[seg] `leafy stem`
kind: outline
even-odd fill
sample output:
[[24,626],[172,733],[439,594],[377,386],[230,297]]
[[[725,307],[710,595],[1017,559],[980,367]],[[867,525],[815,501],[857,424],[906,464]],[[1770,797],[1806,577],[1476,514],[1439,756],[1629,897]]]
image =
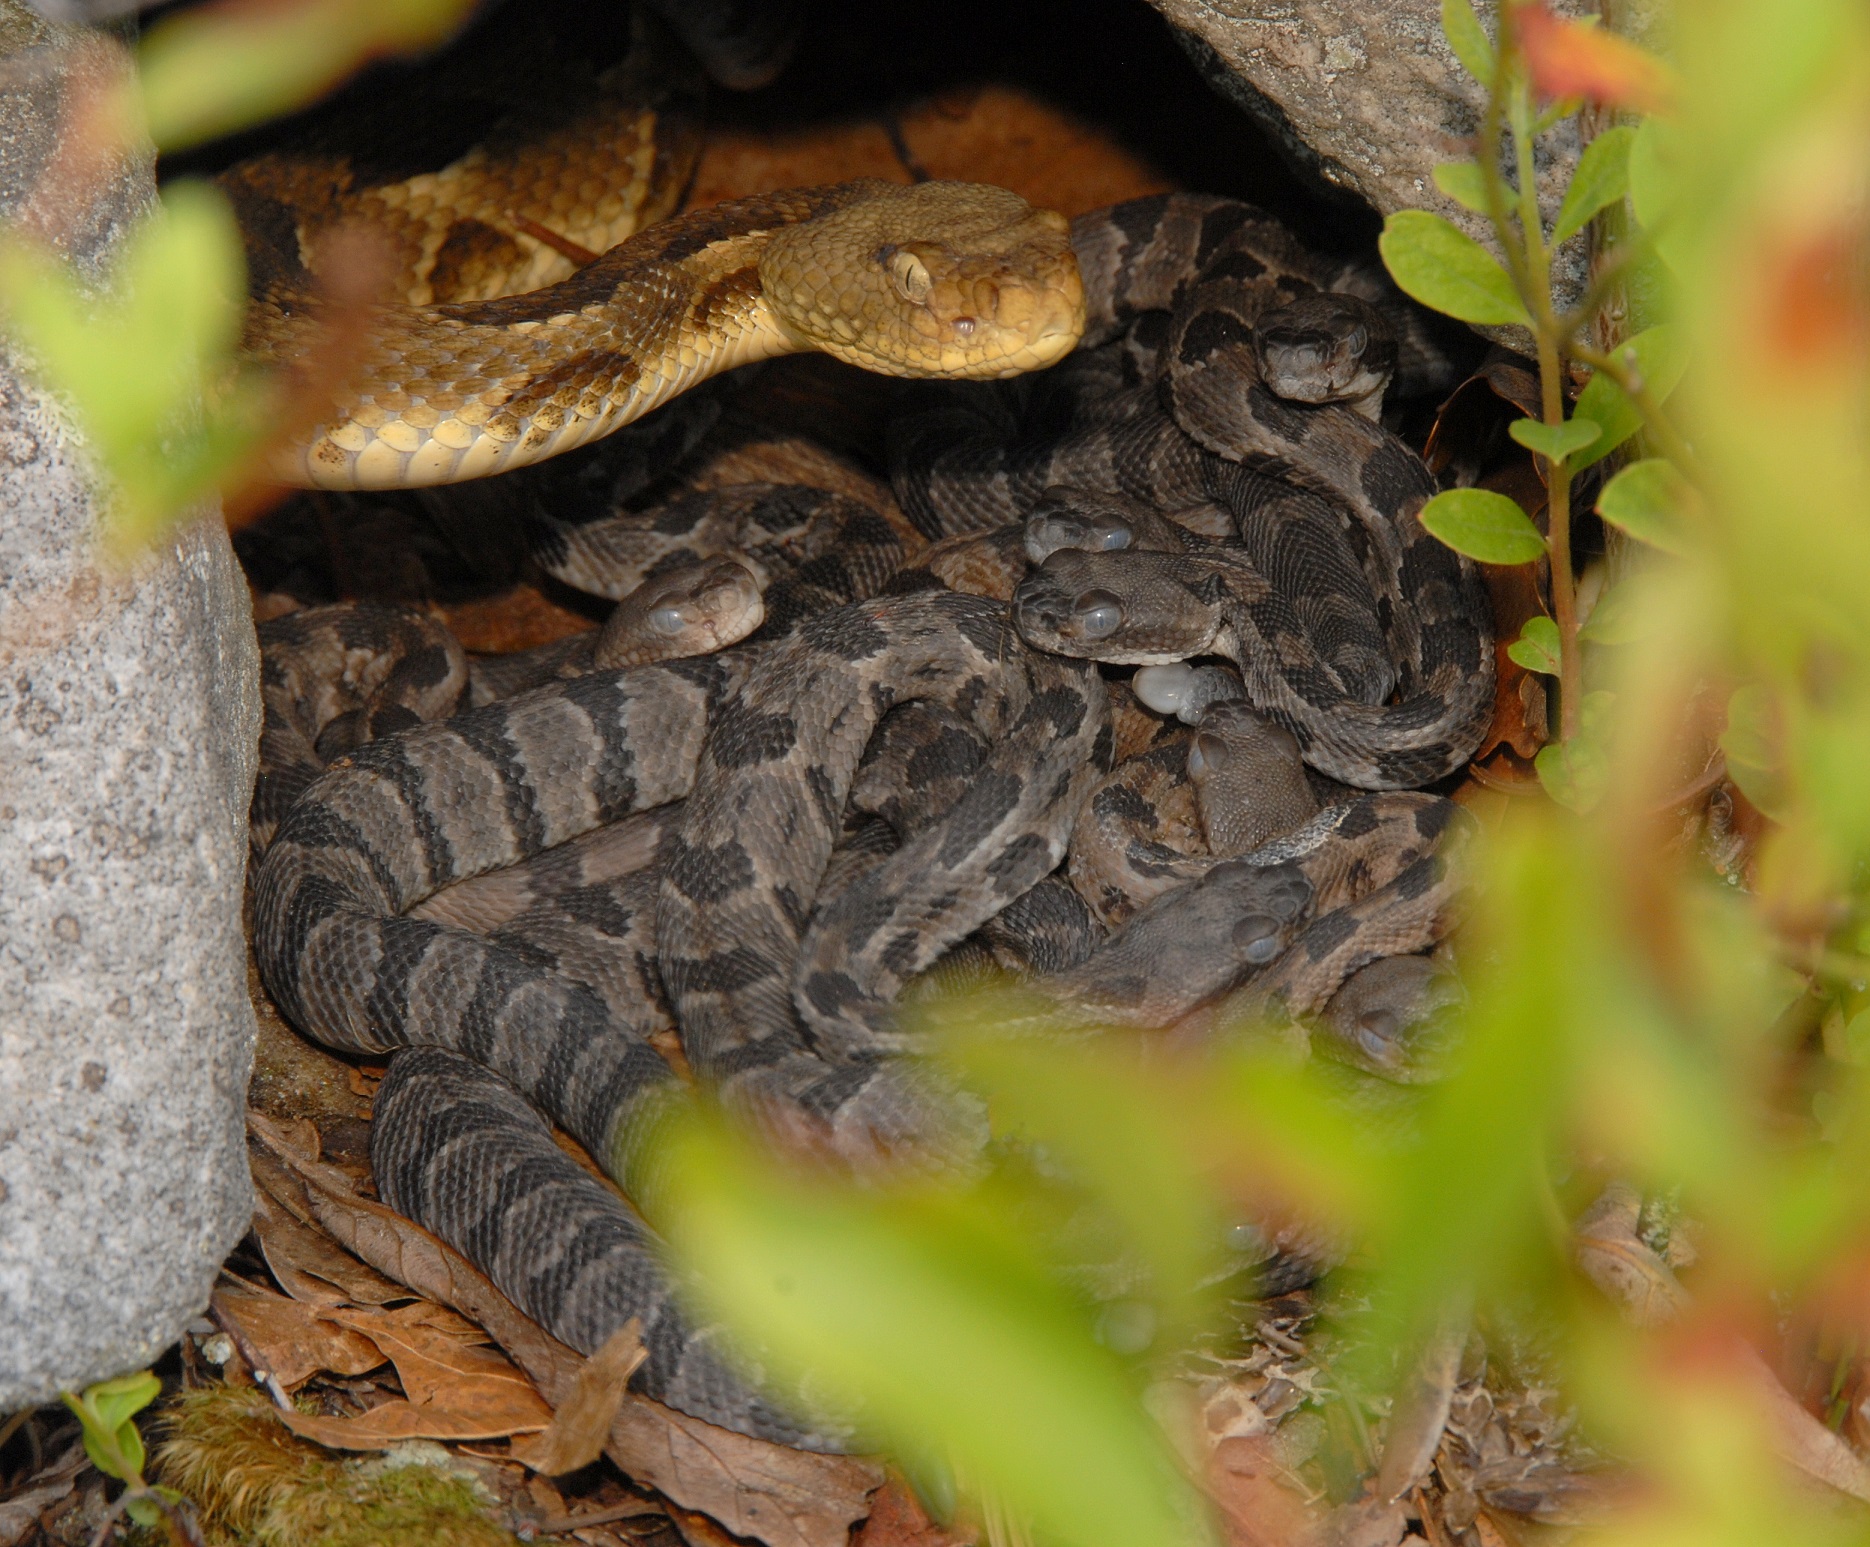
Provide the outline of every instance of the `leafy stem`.
[[202,1539],[187,1505],[175,1490],[147,1483],[142,1473],[147,1454],[134,1417],[161,1392],[160,1380],[146,1370],[92,1385],[79,1394],[64,1393],[63,1402],[80,1420],[85,1451],[99,1471],[126,1484],[92,1540],[95,1547],[107,1541],[120,1515],[126,1514],[146,1528],[161,1523],[173,1547],[198,1547]]
[[[1585,691],[1582,645],[1618,643],[1614,609],[1584,626],[1573,567],[1572,488],[1579,474],[1646,429],[1652,451],[1607,482],[1596,505],[1606,521],[1661,550],[1679,552],[1698,483],[1695,458],[1660,406],[1684,366],[1679,335],[1667,325],[1647,328],[1613,351],[1597,351],[1585,340],[1598,308],[1657,248],[1653,218],[1617,246],[1568,308],[1553,299],[1553,255],[1594,219],[1623,205],[1641,168],[1647,216],[1666,221],[1666,190],[1656,183],[1657,151],[1634,126],[1612,125],[1585,146],[1549,227],[1540,209],[1536,137],[1589,99],[1614,107],[1633,103],[1636,83],[1665,79],[1664,67],[1627,41],[1552,15],[1535,0],[1503,0],[1497,39],[1483,29],[1470,0],[1442,0],[1443,32],[1457,58],[1486,89],[1474,158],[1437,167],[1435,184],[1450,199],[1485,218],[1497,242],[1492,250],[1440,215],[1423,210],[1396,211],[1386,221],[1379,247],[1394,279],[1414,299],[1476,326],[1522,328],[1530,337],[1540,382],[1539,408],[1508,427],[1513,439],[1537,457],[1547,492],[1548,519],[1543,533],[1515,500],[1485,487],[1446,489],[1425,504],[1418,519],[1438,539],[1478,562],[1505,566],[1547,561],[1550,613],[1529,620],[1506,652],[1519,665],[1557,680],[1559,735],[1536,759],[1541,779],[1553,797],[1582,810],[1596,800],[1608,767],[1602,742],[1609,694]],[[1568,418],[1567,374],[1580,364],[1595,370]],[[1536,94],[1556,99],[1539,110]]]
[[[1558,317],[1551,300],[1550,254],[1539,209],[1533,146],[1534,128],[1529,92],[1517,54],[1511,25],[1504,23],[1484,121],[1479,162],[1491,218],[1516,289],[1525,308],[1533,335],[1541,389],[1541,411],[1544,423],[1555,428],[1565,423],[1563,363],[1572,330],[1570,316]],[[1571,742],[1580,732],[1583,694],[1576,587],[1571,557],[1569,458],[1540,452],[1546,471],[1548,516],[1547,545],[1553,617],[1558,633],[1560,738]],[[1513,137],[1517,188],[1509,188],[1500,172],[1502,117],[1508,120]]]

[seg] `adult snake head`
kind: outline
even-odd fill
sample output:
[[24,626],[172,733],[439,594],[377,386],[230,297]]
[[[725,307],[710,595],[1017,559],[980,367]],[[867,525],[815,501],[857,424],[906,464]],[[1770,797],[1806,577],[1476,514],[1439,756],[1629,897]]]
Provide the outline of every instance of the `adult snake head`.
[[[1084,326],[1084,295],[1064,216],[1034,209],[1012,192],[984,185],[934,182],[909,187],[862,181],[735,200],[649,227],[559,283],[520,295],[462,305],[380,307],[368,314],[360,359],[328,417],[277,448],[269,473],[287,484],[340,489],[405,488],[457,482],[543,461],[615,431],[718,372],[787,353],[814,349],[880,374],[995,379],[1050,366],[1075,347]],[[261,285],[249,308],[243,348],[254,362],[287,368],[320,355],[320,308],[301,293]]]
[[801,343],[868,370],[890,375],[990,379],[1007,377],[1055,364],[1074,348],[1085,327],[1084,293],[1064,216],[1033,208],[1017,195],[990,185],[933,181],[899,189],[881,184],[873,195],[830,214],[773,232],[758,263],[762,290],[781,328]]

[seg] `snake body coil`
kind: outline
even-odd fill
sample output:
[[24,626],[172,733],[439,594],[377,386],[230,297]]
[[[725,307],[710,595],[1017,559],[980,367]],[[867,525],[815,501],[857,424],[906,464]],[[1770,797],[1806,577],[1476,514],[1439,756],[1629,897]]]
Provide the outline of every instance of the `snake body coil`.
[[[376,1105],[372,1158],[383,1197],[462,1248],[547,1327],[587,1351],[635,1314],[651,1351],[638,1388],[710,1421],[811,1449],[849,1444],[847,1427],[718,1358],[714,1332],[682,1318],[650,1230],[552,1146],[544,1113],[630,1191],[649,1176],[654,1118],[683,1088],[664,1056],[672,1033],[699,1078],[772,1129],[861,1166],[884,1153],[973,1158],[979,1111],[924,1070],[891,1007],[917,974],[998,959],[1109,1019],[1317,1011],[1365,963],[1439,940],[1460,897],[1450,803],[1414,792],[1319,792],[1296,756],[1378,788],[1421,780],[1460,764],[1491,655],[1470,572],[1419,545],[1420,464],[1353,406],[1276,398],[1323,375],[1333,393],[1371,397],[1367,370],[1312,369],[1312,321],[1242,362],[1220,349],[1249,303],[1273,311],[1322,283],[1292,239],[1224,200],[1148,200],[1081,221],[1076,234],[1106,345],[1033,382],[981,388],[896,439],[936,451],[895,480],[916,531],[830,498],[798,504],[749,479],[721,491],[711,524],[680,499],[613,526],[547,527],[558,563],[582,575],[620,558],[626,609],[658,612],[634,587],[707,531],[786,575],[766,592],[767,631],[716,655],[601,671],[584,645],[502,669],[463,660],[407,627],[403,667],[374,668],[299,721],[284,697],[319,695],[283,667],[272,670],[289,778],[263,806],[277,830],[254,874],[253,929],[262,975],[287,1016],[333,1047],[395,1056]],[[1080,333],[1086,304],[1061,221],[994,189],[854,184],[739,202],[656,226],[555,287],[522,297],[380,313],[363,386],[287,470],[301,480],[351,487],[447,481],[547,457],[610,430],[729,364],[808,347],[894,374],[1005,376],[1059,359]],[[1089,658],[1163,661],[1215,650],[1239,657],[1211,716],[1119,771],[1112,689]],[[375,741],[326,728],[447,714],[436,695],[492,696],[551,671],[543,686]],[[311,314],[282,298],[255,311],[255,349],[280,359],[308,338]],[[1375,977],[1343,1004],[1344,1037],[1379,1038],[1385,1006]],[[1247,785],[1278,797],[1250,819],[1214,804]],[[1254,262],[1297,278],[1242,298]],[[336,617],[282,622],[277,638],[343,628]],[[1206,437],[1163,409],[1182,384]],[[1237,688],[1290,733],[1228,705]],[[1245,426],[1210,408],[1237,388]]]

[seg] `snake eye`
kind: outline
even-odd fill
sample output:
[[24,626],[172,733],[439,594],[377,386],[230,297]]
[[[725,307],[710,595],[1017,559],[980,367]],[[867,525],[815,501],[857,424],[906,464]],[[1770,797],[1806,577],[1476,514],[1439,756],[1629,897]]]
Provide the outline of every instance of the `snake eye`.
[[673,605],[653,609],[648,616],[648,624],[654,630],[662,634],[673,636],[682,633],[686,626],[686,620],[681,610]]
[[1205,732],[1197,735],[1190,747],[1187,764],[1190,775],[1196,777],[1224,769],[1230,755],[1229,748],[1220,737]]
[[1106,590],[1092,590],[1078,596],[1072,605],[1078,630],[1086,639],[1099,640],[1114,634],[1122,625],[1123,613],[1120,599]]
[[1279,954],[1278,922],[1262,913],[1243,916],[1232,928],[1232,942],[1250,964],[1263,965],[1271,961]]
[[1387,1063],[1394,1061],[1396,1053],[1395,1040],[1398,1029],[1398,1021],[1394,1013],[1384,1008],[1364,1012],[1357,1020],[1357,1039],[1360,1047],[1374,1059]]
[[931,277],[924,263],[911,252],[892,246],[883,249],[879,256],[894,287],[906,300],[916,304],[924,304],[932,286]]
[[1102,532],[1095,551],[1119,551],[1129,548],[1133,540],[1133,533],[1127,522],[1113,520]]
[[976,318],[968,316],[959,316],[952,319],[951,326],[956,335],[964,339],[972,336],[977,326]]
[[1346,350],[1353,355],[1361,355],[1367,346],[1369,339],[1368,331],[1364,325],[1360,323],[1353,326],[1345,341]]

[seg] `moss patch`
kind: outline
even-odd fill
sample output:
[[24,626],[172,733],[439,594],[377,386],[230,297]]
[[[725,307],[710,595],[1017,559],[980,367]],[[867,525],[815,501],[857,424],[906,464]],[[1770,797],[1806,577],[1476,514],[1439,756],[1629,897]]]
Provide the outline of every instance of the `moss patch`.
[[208,1541],[221,1547],[377,1547],[386,1542],[420,1542],[441,1547],[511,1547],[519,1539],[489,1517],[485,1496],[470,1476],[430,1464],[387,1464],[382,1456],[349,1461],[291,1434],[277,1420],[265,1396],[252,1388],[212,1387],[184,1394],[165,1411],[157,1457],[162,1482],[183,1492],[198,1508]]

